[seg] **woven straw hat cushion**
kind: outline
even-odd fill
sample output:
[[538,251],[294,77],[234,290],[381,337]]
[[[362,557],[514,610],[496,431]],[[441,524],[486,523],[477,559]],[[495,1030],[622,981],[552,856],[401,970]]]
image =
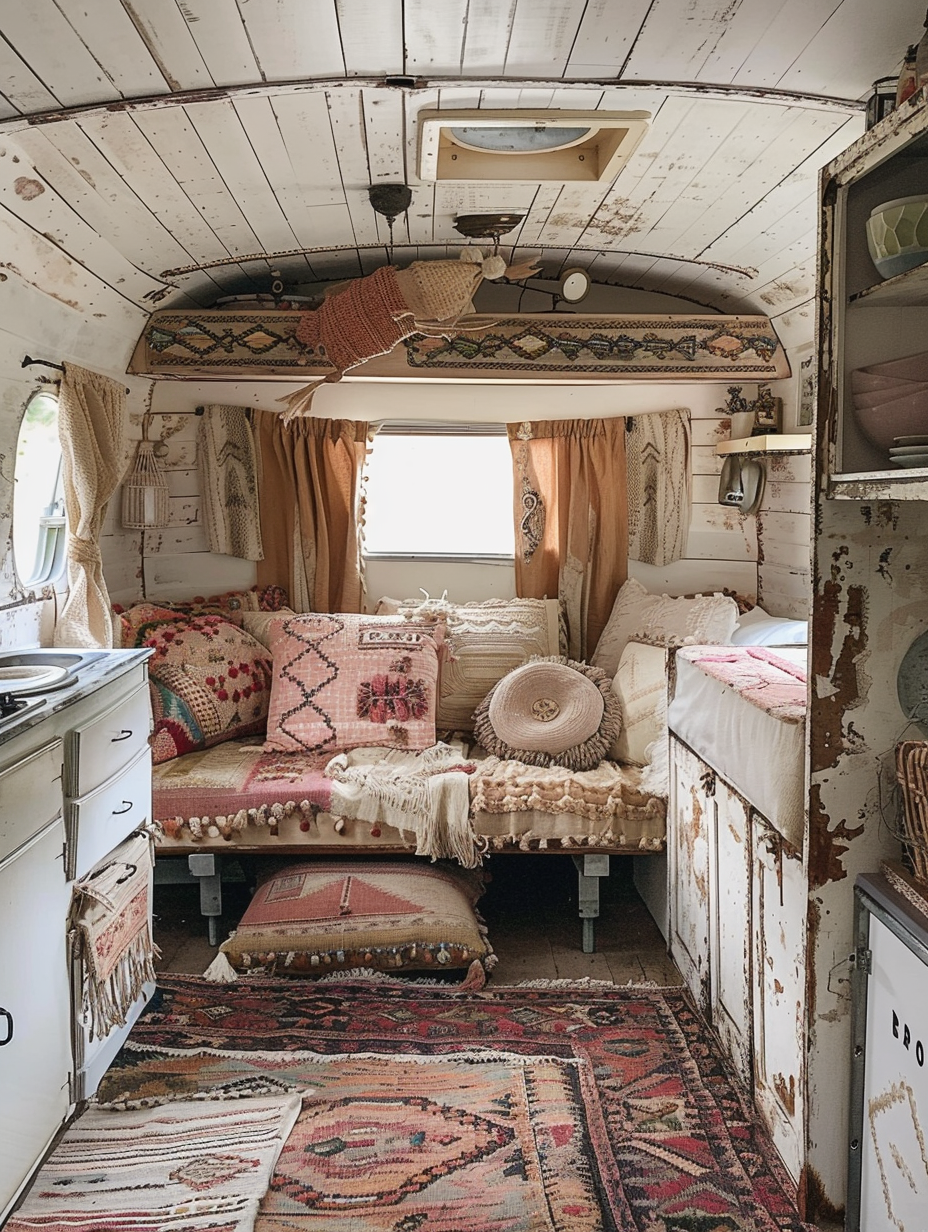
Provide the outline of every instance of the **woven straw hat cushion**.
[[594,769],[607,755],[621,725],[621,708],[607,674],[600,669],[559,656],[534,658],[509,673],[492,689],[474,714],[475,734],[488,753],[538,766],[557,765],[574,770]]

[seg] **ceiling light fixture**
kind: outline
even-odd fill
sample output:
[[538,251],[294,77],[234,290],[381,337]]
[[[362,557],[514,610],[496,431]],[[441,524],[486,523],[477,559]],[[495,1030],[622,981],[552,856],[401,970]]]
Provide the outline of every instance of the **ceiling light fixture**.
[[391,264],[393,259],[393,228],[396,217],[408,210],[412,200],[412,192],[408,185],[398,183],[371,185],[368,190],[370,204],[374,211],[387,219],[390,234],[389,249]]
[[567,269],[562,276],[560,286],[560,298],[570,303],[577,303],[583,300],[589,292],[591,285],[591,281],[588,271],[580,267]]
[[454,220],[454,228],[461,234],[470,239],[494,239],[494,245],[498,245],[500,237],[515,229],[524,219],[525,215],[521,214],[500,212],[487,214],[459,215]]

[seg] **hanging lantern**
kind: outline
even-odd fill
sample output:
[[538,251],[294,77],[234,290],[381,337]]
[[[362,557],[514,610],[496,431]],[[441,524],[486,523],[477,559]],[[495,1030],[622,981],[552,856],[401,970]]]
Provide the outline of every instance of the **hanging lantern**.
[[167,482],[147,432],[148,426],[147,419],[143,419],[143,435],[138,447],[134,466],[123,484],[122,503],[122,527],[128,529],[157,528],[167,526],[169,519],[169,498]]

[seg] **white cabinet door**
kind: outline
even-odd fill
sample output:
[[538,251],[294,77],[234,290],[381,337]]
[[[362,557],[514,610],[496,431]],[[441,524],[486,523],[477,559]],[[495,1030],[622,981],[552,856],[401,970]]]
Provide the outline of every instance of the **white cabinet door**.
[[754,1041],[755,1102],[772,1134],[774,1143],[793,1178],[798,1182],[803,1160],[803,1121],[804,1025],[806,878],[801,858],[756,812],[752,817],[754,858],[753,901],[753,937],[755,982]]
[[69,976],[66,951],[66,925],[69,891],[63,872],[64,828],[60,815],[0,864],[0,1221],[68,1113],[71,1054]]
[[710,937],[712,1022],[723,1044],[749,1089],[752,1079],[751,833],[748,805],[722,781],[718,779],[713,802],[715,822],[710,831]]
[[709,829],[713,820],[711,800],[716,776],[684,745],[671,738],[670,745],[670,792],[667,825],[671,954],[701,1009],[709,1015]]

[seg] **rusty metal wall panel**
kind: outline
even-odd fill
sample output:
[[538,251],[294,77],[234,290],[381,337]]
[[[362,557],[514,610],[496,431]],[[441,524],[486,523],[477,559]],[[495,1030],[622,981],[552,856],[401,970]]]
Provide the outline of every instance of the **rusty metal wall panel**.
[[670,792],[667,841],[669,869],[670,952],[704,1014],[709,1015],[709,835],[716,775],[685,746],[671,737],[670,744]]
[[716,785],[710,840],[711,844],[710,871],[711,896],[710,925],[712,1023],[748,1088],[752,1086],[752,1015],[754,975],[751,951],[751,880],[752,868],[749,806],[720,779]]
[[806,954],[805,911],[807,893],[804,864],[798,855],[756,812],[753,816],[753,895],[752,924],[756,994],[754,1010],[754,1095],[756,1105],[767,1124],[781,1158],[796,1181],[801,1177],[805,1154],[803,1127],[804,1086],[802,1076],[805,1041],[804,991]]

